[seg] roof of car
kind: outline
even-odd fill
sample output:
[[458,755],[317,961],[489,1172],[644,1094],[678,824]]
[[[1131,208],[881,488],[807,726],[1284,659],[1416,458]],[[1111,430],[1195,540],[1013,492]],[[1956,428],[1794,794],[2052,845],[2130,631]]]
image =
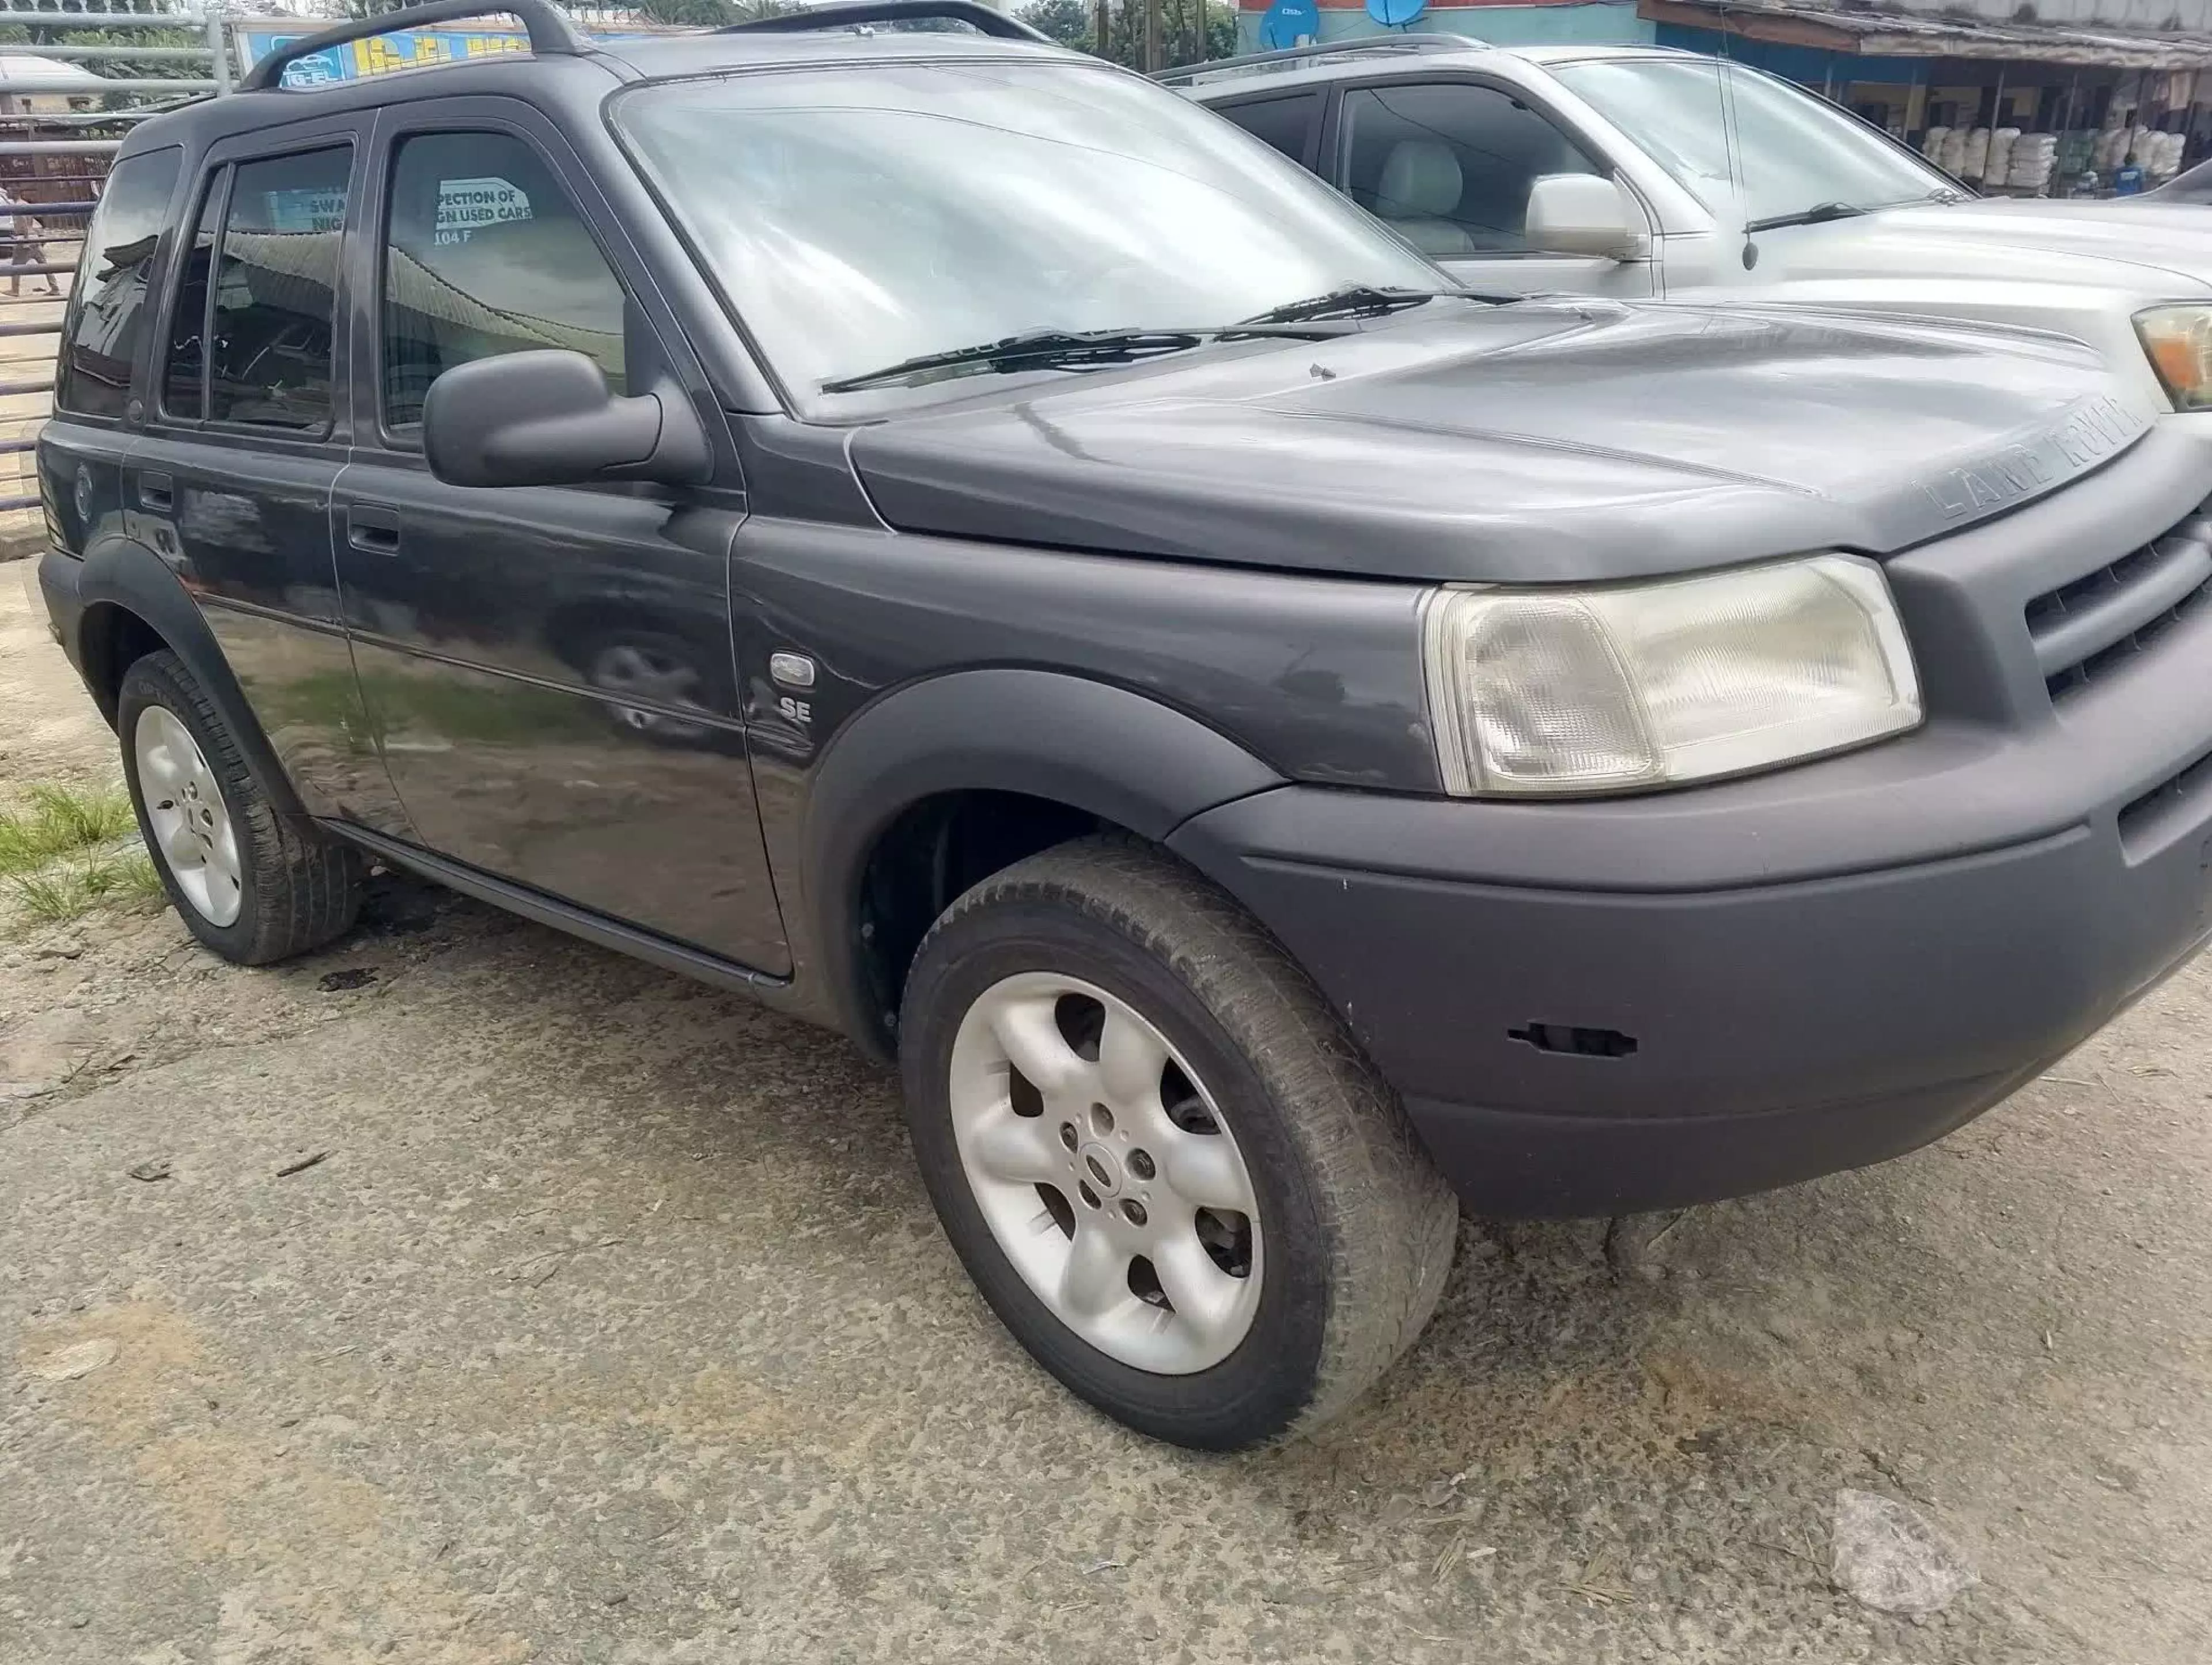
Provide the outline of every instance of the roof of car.
[[[915,61],[1056,60],[1127,73],[1089,55],[1048,44],[967,33],[915,31],[872,32],[848,28],[812,31],[752,31],[678,33],[592,41],[581,53],[499,52],[307,87],[277,86],[195,101],[140,124],[123,149],[131,153],[179,143],[189,135],[212,137],[284,123],[426,98],[516,90],[520,84],[551,76],[592,76],[609,89],[621,82],[813,64],[854,66]],[[398,14],[392,27],[404,27],[404,14]]]
[[1500,46],[1470,39],[1463,50],[1431,46],[1418,51],[1403,50],[1389,37],[1352,37],[1304,58],[1291,52],[1273,60],[1244,64],[1235,59],[1188,67],[1177,80],[1177,89],[1204,102],[1281,88],[1351,78],[1372,79],[1380,75],[1416,80],[1441,68],[1498,65],[1501,60],[1521,60],[1549,68],[1574,62],[1628,59],[1716,61],[1708,55],[1653,46],[1563,44]]

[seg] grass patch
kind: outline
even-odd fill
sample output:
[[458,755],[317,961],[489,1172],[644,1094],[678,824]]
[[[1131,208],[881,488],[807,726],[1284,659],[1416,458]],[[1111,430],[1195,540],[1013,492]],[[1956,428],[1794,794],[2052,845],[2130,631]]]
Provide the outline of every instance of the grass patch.
[[45,923],[71,922],[105,903],[139,904],[167,897],[153,860],[141,849],[118,854],[92,855],[76,862],[60,863],[40,873],[15,876],[8,882],[17,902],[25,912]]
[[44,783],[29,790],[24,809],[0,812],[0,875],[34,875],[57,858],[115,842],[135,828],[135,817],[127,797],[118,787],[79,789]]
[[153,860],[136,842],[137,821],[126,794],[118,787],[84,789],[42,783],[27,789],[20,808],[0,812],[0,883],[23,915],[51,924],[76,921],[101,905],[142,906],[167,898]]

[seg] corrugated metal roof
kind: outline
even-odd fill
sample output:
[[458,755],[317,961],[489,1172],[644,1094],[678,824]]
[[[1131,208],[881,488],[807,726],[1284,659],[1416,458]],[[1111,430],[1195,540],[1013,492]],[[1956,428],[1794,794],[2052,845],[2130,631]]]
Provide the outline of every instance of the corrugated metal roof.
[[1648,19],[1717,29],[1747,37],[1882,57],[1968,58],[2118,68],[2178,70],[2212,68],[2212,37],[2024,22],[2005,23],[1870,9],[1844,9],[1784,0],[1640,0],[1639,14]]

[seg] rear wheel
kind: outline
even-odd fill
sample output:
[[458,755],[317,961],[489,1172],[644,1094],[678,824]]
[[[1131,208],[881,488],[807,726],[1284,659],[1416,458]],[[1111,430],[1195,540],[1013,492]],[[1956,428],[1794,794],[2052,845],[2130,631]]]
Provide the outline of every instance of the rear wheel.
[[264,964],[316,947],[349,929],[359,909],[362,879],[361,859],[351,849],[294,827],[277,812],[213,702],[181,660],[165,650],[140,658],[127,669],[119,691],[118,716],[126,780],[148,850],[179,916],[196,937],[213,951],[236,963]]
[[918,1159],[950,1239],[994,1310],[1045,1367],[1091,1402],[1142,1432],[1190,1446],[1232,1449],[1317,1426],[1365,1390],[1416,1337],[1435,1304],[1449,1266],[1458,1211],[1391,1096],[1359,1058],[1325,1002],[1292,963],[1231,901],[1164,854],[1122,840],[1088,839],[1043,853],[986,880],[956,902],[925,939],[909,978],[900,1024],[908,1110]]

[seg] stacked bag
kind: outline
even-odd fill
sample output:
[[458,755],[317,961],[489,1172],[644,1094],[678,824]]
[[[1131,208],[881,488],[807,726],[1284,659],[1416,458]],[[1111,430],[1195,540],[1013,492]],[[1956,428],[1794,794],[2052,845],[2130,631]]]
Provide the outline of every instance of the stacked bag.
[[1978,180],[1984,178],[1990,156],[1991,138],[1990,131],[1985,127],[1976,127],[1969,135],[1963,148],[1963,166],[1957,171],[1966,180]]
[[2006,183],[2009,173],[2014,150],[2021,136],[2019,128],[2008,126],[1995,129],[1990,136],[1984,169],[1977,178],[1988,184],[2001,185]]
[[2058,139],[2054,134],[2019,135],[2009,149],[2009,165],[2001,183],[2012,189],[2040,192],[2046,191],[2055,172]]

